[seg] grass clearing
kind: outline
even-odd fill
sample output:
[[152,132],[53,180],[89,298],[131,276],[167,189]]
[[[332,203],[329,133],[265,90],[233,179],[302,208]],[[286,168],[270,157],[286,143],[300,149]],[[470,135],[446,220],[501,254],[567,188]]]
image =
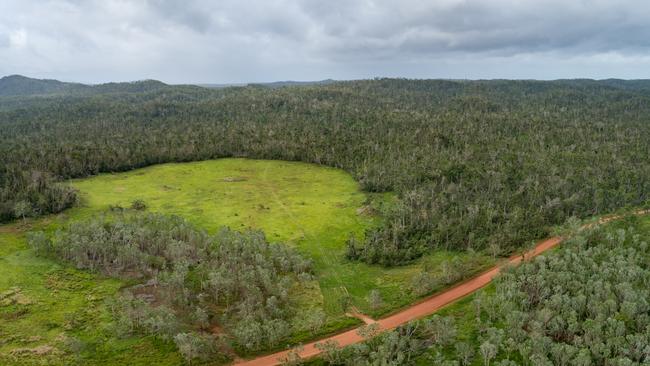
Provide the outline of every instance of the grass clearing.
[[[314,261],[316,277],[313,288],[296,290],[296,304],[301,308],[322,307],[328,316],[328,323],[322,330],[327,333],[359,322],[345,316],[340,299],[349,295],[353,305],[365,313],[377,316],[407,305],[418,298],[410,290],[410,280],[425,265],[434,269],[454,257],[475,263],[476,272],[494,262],[492,258],[444,251],[436,252],[410,265],[390,269],[347,261],[344,257],[346,240],[351,233],[361,238],[364,231],[381,222],[379,216],[369,214],[368,204],[380,208],[390,202],[391,194],[368,195],[360,191],[358,184],[346,173],[340,170],[305,163],[239,159],[223,159],[211,161],[158,165],[123,173],[105,174],[70,182],[81,193],[81,205],[58,215],[26,223],[16,223],[0,227],[0,293],[17,287],[31,302],[26,313],[16,316],[23,304],[0,308],[0,354],[10,355],[17,347],[51,345],[57,349],[66,349],[66,337],[75,337],[82,341],[81,353],[86,361],[94,360],[102,364],[139,363],[174,364],[181,362],[172,345],[148,338],[116,339],[110,333],[111,320],[102,300],[116,293],[124,283],[73,269],[59,263],[37,257],[26,246],[25,235],[29,228],[55,230],[67,222],[90,217],[113,206],[129,207],[134,200],[143,200],[150,211],[181,216],[209,232],[214,232],[222,225],[237,229],[254,228],[263,230],[270,241],[284,242],[295,247]],[[384,305],[373,309],[366,299],[373,288],[380,291]],[[291,342],[304,341],[316,335],[301,329],[297,318],[296,333]],[[35,342],[23,342],[36,336],[43,337]]]
[[[222,226],[244,229],[249,227],[263,230],[269,240],[285,242],[296,247],[314,261],[324,308],[330,316],[343,316],[339,301],[341,297],[349,294],[357,307],[368,313],[378,314],[409,304],[415,297],[405,292],[411,278],[424,262],[438,263],[464,253],[437,252],[412,265],[388,269],[344,260],[345,242],[351,233],[361,237],[365,230],[377,224],[380,218],[364,213],[364,207],[372,201],[374,205],[383,206],[391,199],[389,194],[370,196],[360,191],[358,184],[346,173],[338,169],[296,162],[237,159],[222,159],[211,161],[160,165],[118,174],[106,174],[71,182],[81,193],[83,206],[69,211],[71,217],[89,216],[93,212],[104,210],[113,205],[128,207],[135,199],[142,199],[151,211],[179,215],[212,233]],[[372,289],[380,289],[386,306],[378,310],[371,310],[365,298]]]

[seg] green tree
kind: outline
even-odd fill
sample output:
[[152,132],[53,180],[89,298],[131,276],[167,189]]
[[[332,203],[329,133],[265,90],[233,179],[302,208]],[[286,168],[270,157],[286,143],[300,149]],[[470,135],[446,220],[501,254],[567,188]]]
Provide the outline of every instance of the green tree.
[[384,303],[383,304],[383,299],[380,292],[376,289],[374,289],[369,292],[368,299],[367,299],[370,306],[373,310],[376,310],[382,307]]
[[15,203],[13,210],[15,217],[24,219],[23,220],[23,221],[27,218],[25,217],[32,215],[33,212],[31,204],[28,201],[22,200]]

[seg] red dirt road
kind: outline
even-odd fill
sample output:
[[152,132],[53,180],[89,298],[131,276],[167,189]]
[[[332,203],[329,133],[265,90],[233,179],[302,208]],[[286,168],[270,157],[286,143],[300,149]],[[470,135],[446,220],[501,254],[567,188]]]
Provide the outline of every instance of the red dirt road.
[[[520,254],[499,265],[475,277],[445,291],[434,295],[395,314],[376,321],[382,331],[393,329],[408,322],[425,317],[432,314],[446,305],[470,294],[489,284],[492,280],[505,266],[518,264],[523,259]],[[321,352],[315,347],[315,343],[321,343],[329,340],[335,341],[342,347],[357,343],[365,340],[357,333],[358,327],[333,336],[306,344],[299,354],[301,358],[306,359],[317,355]],[[280,365],[287,356],[290,351],[283,351],[249,360],[236,363],[237,366],[271,366]],[[534,250],[526,254],[527,259],[554,247],[562,241],[558,236],[543,241],[537,244]]]
[[[408,322],[425,317],[434,313],[443,307],[472,293],[482,288],[491,282],[499,273],[505,267],[519,264],[522,260],[534,257],[556,246],[564,239],[560,237],[553,237],[537,243],[534,249],[522,255],[517,255],[485,272],[458,285],[428,298],[392,315],[376,321],[382,331],[393,329]],[[339,334],[306,344],[299,354],[301,358],[305,359],[316,356],[321,352],[314,345],[327,341],[335,341],[341,347],[358,343],[364,340],[357,332],[359,327]],[[237,362],[236,366],[270,366],[281,365],[290,351],[283,351],[249,360]],[[619,218],[617,215],[599,220],[602,223]],[[635,212],[636,215],[648,213],[648,211]]]

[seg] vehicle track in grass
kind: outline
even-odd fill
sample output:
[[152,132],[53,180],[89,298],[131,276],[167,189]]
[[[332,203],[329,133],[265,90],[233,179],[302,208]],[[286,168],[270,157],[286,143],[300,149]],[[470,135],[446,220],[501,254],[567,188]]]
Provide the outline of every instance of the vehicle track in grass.
[[[504,268],[517,265],[524,260],[528,260],[553,248],[560,244],[565,239],[559,236],[555,236],[538,242],[533,249],[520,255],[516,255],[484,272],[451,288],[428,297],[396,313],[375,321],[379,326],[380,331],[390,330],[414,320],[420,319],[432,314],[449,304],[467,296],[479,290],[489,284]],[[364,341],[358,333],[359,327],[315,341],[308,343],[299,350],[298,355],[303,359],[314,357],[321,353],[315,344],[330,341],[337,342],[340,348]],[[235,366],[273,366],[282,364],[291,350],[286,350],[248,360],[236,361]],[[603,218],[594,223],[583,225],[582,229],[622,218],[621,214]],[[631,215],[644,215],[650,213],[650,210],[635,211]]]

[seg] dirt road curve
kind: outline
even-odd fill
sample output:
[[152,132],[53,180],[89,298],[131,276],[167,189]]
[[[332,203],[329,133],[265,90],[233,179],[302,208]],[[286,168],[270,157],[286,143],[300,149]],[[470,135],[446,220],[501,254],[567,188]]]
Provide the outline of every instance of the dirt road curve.
[[[376,321],[379,325],[381,330],[389,330],[414,320],[422,318],[432,314],[448,304],[464,297],[486,286],[504,267],[518,264],[524,259],[532,258],[556,246],[563,240],[559,237],[554,237],[539,242],[534,249],[524,255],[513,256],[507,261],[481,274],[443,292],[436,294],[397,313]],[[305,345],[303,350],[299,354],[302,359],[317,356],[320,352],[314,344],[330,340],[335,341],[342,347],[363,341],[362,337],[357,334],[358,327],[351,330],[310,343]],[[283,351],[249,360],[236,363],[237,366],[269,366],[280,365],[287,355],[289,351]],[[601,223],[617,219],[618,215],[600,220]],[[634,213],[638,215],[648,213],[647,210]]]

